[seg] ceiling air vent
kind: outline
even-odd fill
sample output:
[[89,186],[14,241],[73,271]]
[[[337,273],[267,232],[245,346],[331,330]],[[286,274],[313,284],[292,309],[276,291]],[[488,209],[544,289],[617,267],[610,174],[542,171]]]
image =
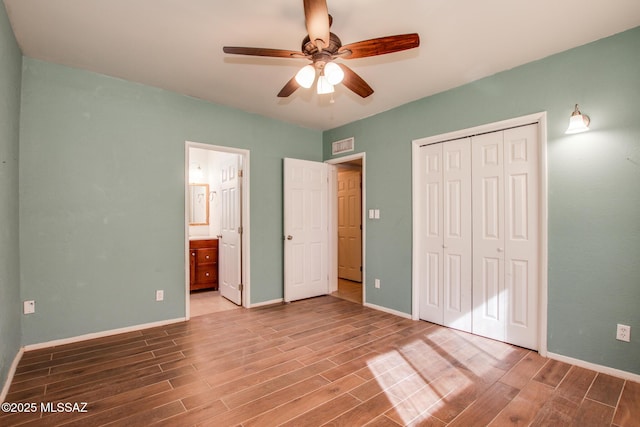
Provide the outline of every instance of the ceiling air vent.
[[341,153],[350,152],[354,151],[354,137],[349,138],[338,141],[332,142],[332,155],[341,154]]

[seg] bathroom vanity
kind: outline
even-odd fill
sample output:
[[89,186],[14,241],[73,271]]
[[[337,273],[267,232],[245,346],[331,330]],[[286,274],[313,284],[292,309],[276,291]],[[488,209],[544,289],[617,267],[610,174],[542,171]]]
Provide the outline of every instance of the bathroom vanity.
[[196,240],[190,240],[189,244],[190,250],[190,291],[209,289],[218,290],[218,239],[198,239]]

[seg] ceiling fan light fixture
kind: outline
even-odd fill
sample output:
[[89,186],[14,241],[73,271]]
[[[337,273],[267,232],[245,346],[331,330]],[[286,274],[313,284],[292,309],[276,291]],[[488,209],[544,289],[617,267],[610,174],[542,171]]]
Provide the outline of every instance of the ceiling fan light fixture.
[[325,65],[324,74],[331,85],[336,85],[341,83],[344,77],[344,72],[341,67],[337,64],[333,62],[330,62]]
[[319,77],[317,85],[317,93],[321,95],[324,94],[329,94],[334,92],[334,86],[329,82],[327,77],[323,74]]
[[313,84],[316,74],[315,68],[311,65],[307,65],[299,70],[295,77],[296,82],[302,87],[306,88],[310,88]]

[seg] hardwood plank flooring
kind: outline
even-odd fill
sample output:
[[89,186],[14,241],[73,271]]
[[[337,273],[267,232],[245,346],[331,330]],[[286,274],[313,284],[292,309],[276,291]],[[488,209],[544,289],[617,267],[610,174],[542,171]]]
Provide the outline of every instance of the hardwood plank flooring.
[[[436,426],[640,426],[640,384],[541,357],[535,352],[424,322],[416,322],[371,309],[343,299],[327,296],[292,303],[252,309],[240,309],[202,315],[187,322],[27,352],[20,361],[6,401],[15,404],[31,404],[32,413],[0,413],[0,426],[252,426]],[[57,403],[78,404],[80,410],[86,401],[86,411],[68,411]]]

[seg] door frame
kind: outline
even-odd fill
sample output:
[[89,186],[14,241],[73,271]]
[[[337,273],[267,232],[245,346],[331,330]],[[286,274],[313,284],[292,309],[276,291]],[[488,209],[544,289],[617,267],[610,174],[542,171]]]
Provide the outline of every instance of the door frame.
[[336,254],[329,257],[329,292],[337,291],[338,287],[338,262],[337,258],[338,248],[338,215],[337,192],[337,169],[335,166],[343,163],[347,163],[361,159],[362,163],[361,169],[362,177],[361,200],[362,242],[362,305],[366,305],[366,202],[366,153],[362,152],[338,158],[327,160],[324,162],[334,166],[329,171],[329,233],[329,254]]
[[[539,259],[538,272],[539,276],[538,339],[539,343],[538,350],[539,354],[546,357],[547,353],[548,305],[548,220],[547,123],[547,112],[542,112],[437,135],[418,139],[412,141],[412,232],[414,236],[422,234],[421,212],[424,200],[420,191],[421,181],[419,170],[421,166],[420,155],[420,146],[444,142],[451,140],[469,137],[480,134],[504,130],[508,128],[537,123],[539,138],[538,152],[539,156],[538,173],[539,203],[538,210],[539,232]],[[412,320],[419,320],[419,297],[420,287],[418,282],[421,248],[420,239],[414,238],[412,244]]]
[[194,148],[235,154],[240,155],[243,171],[241,204],[240,211],[242,232],[241,242],[242,246],[241,251],[241,265],[242,275],[241,279],[243,286],[241,307],[251,308],[250,289],[250,178],[250,151],[245,149],[236,148],[189,141],[185,141],[185,166],[184,173],[185,177],[184,192],[184,245],[185,267],[185,316],[188,321],[190,318],[190,295],[189,246],[188,192],[189,180],[189,149]]

